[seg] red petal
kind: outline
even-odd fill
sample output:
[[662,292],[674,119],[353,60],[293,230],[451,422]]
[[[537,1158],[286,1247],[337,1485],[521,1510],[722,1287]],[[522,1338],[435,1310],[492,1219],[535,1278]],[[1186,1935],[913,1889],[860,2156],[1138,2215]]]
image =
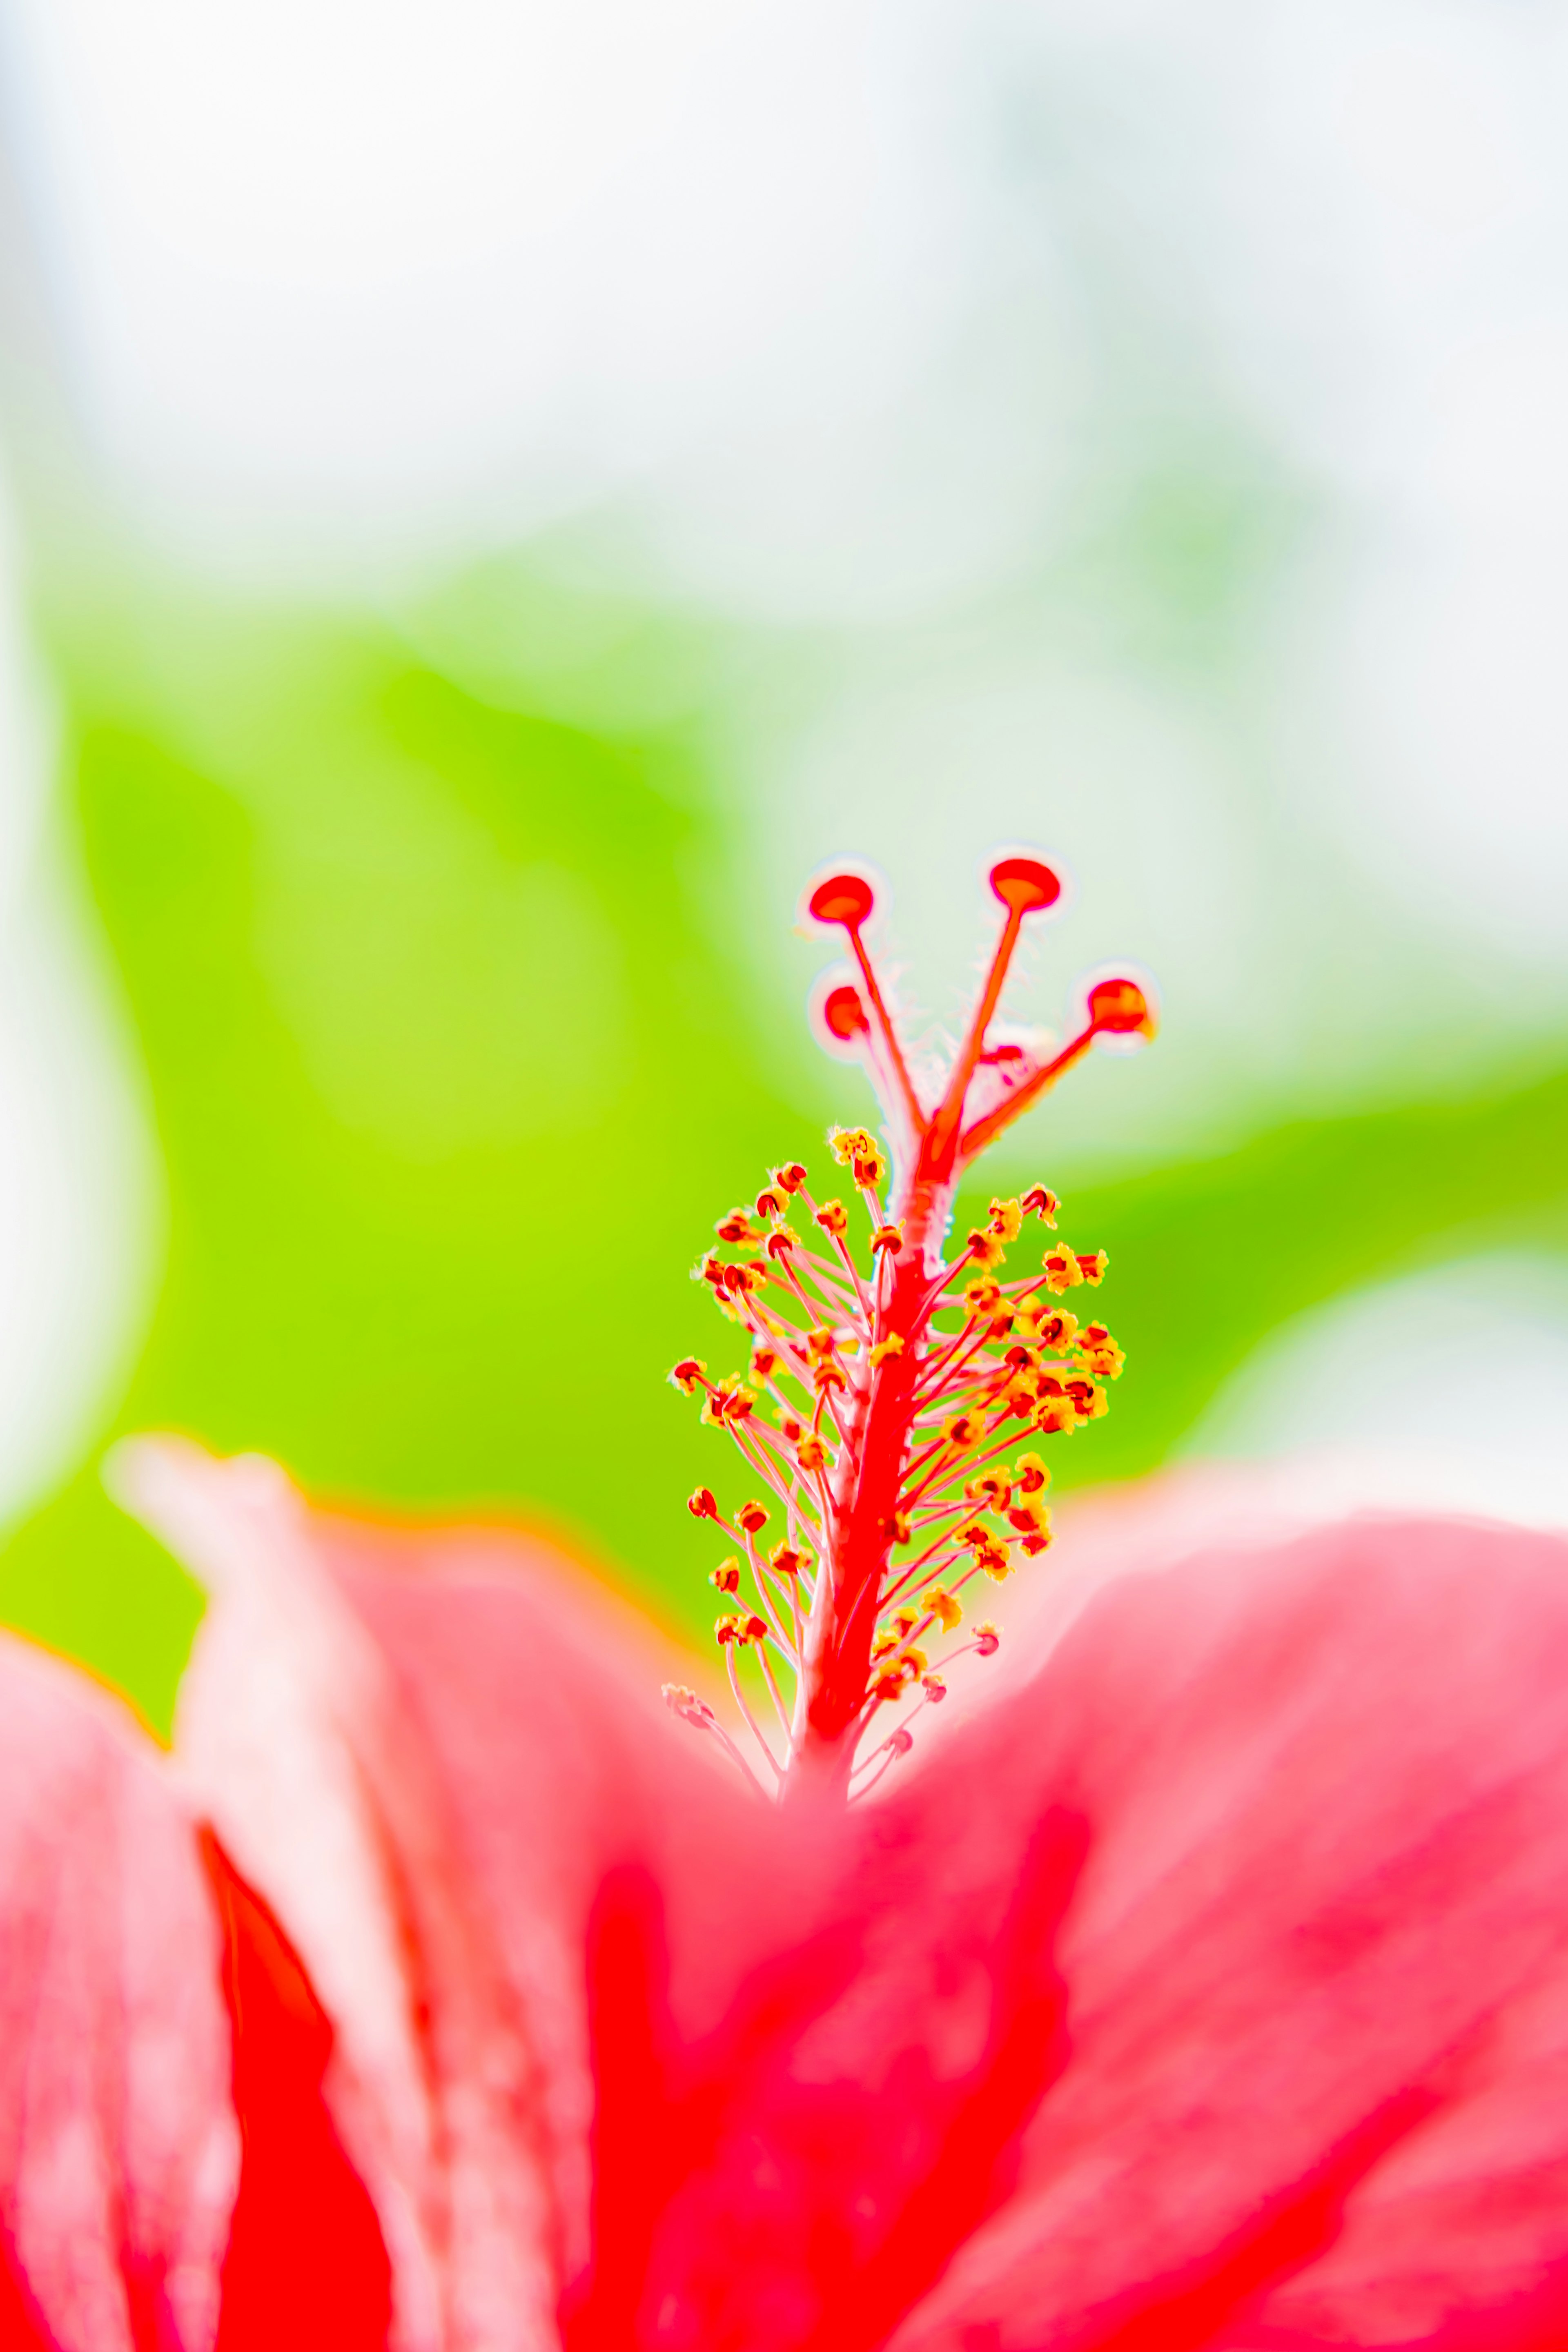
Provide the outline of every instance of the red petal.
[[402,1533],[309,1517],[270,1465],[213,1463],[191,1448],[160,1443],[121,1458],[121,1484],[215,1592],[183,1690],[175,1746],[229,1852],[285,1922],[340,2036],[329,2090],[342,2140],[374,2194],[392,2259],[400,2344],[531,2346],[552,2329],[562,2284],[586,2259],[591,2107],[583,1959],[586,1918],[606,1866],[640,1853],[689,1916],[726,1984],[731,1980],[731,1888],[755,1883],[753,1947],[789,1909],[788,1880],[767,1873],[749,1799],[658,1699],[661,1679],[692,1680],[691,1662],[669,1657],[549,1546],[497,1532]]
[[[496,2157],[502,2214],[490,2238],[405,2240],[398,2274],[483,2298],[520,2247],[564,2296],[573,2346],[869,2351],[896,2327],[900,2348],[1413,2342],[1504,2307],[1546,2344],[1568,2243],[1568,2002],[1561,1891],[1568,1861],[1568,1547],[1498,1530],[1357,1523],[1271,1549],[1152,1550],[1162,1576],[1114,1578],[1094,1595],[1035,1682],[975,1717],[921,1778],[837,1834],[742,1804],[651,1700],[662,1667],[535,1546],[485,1534],[400,1537],[244,1498],[247,1472],[184,1463],[160,1506],[198,1563],[227,1582],[192,1675],[189,1727],[227,1838],[289,1920],[342,2032],[347,2076],[385,2214],[437,2210],[445,2174],[410,2156],[393,2019],[403,2016],[437,2113]],[[531,2344],[547,2323],[542,2298],[489,2301],[496,2345]],[[586,2238],[592,2126],[596,2242]],[[1073,1839],[1089,1843],[1076,1895]]]
[[189,1824],[153,1746],[106,1695],[43,1654],[0,1637],[0,2343],[57,2345],[65,2352],[129,2352],[132,2344],[206,2352],[217,2315],[219,2274],[238,2158],[238,2137],[228,2099],[229,2046],[219,1987],[219,1940]]
[[1042,1803],[1074,1791],[1095,1845],[1062,1947],[1073,2061],[1030,2128],[1018,2197],[965,2251],[900,2345],[1040,2344],[1089,2347],[1546,2344],[1568,2299],[1568,1545],[1501,1529],[1365,1519],[1314,1532],[1282,1550],[1215,1549],[1151,1579],[1126,1577],[1100,1591],[1034,1685],[981,1720],[889,1812],[927,1852],[950,1853],[949,1899],[1002,1869]]
[[242,2163],[223,2273],[223,2301],[216,2352],[375,2352],[386,2343],[391,2308],[388,2259],[369,2197],[347,2159],[322,2100],[321,2083],[332,2050],[332,2032],[297,1955],[267,1905],[246,1885],[209,1831],[203,1838],[203,1854],[224,1931],[224,1982],[233,2036],[233,2091],[242,2133]]

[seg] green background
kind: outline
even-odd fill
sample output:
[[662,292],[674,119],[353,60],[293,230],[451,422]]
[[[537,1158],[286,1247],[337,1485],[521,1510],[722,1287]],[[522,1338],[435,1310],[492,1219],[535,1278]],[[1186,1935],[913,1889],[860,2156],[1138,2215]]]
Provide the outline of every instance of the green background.
[[[827,1120],[871,1116],[859,1075],[815,1057],[745,950],[753,836],[699,729],[579,725],[475,698],[383,625],[139,593],[111,611],[45,610],[41,623],[67,711],[59,803],[142,1055],[168,1197],[167,1257],[142,1354],[73,1476],[11,1533],[0,1559],[0,1614],[119,1684],[163,1729],[201,1603],[194,1585],[106,1500],[98,1465],[116,1433],[175,1425],[221,1449],[272,1452],[317,1493],[426,1511],[514,1516],[563,1532],[673,1622],[696,1631],[709,1620],[708,1547],[682,1507],[691,1485],[733,1477],[720,1439],[663,1381],[670,1360],[693,1347],[720,1365],[735,1351],[689,1273],[720,1214],[783,1155],[820,1161]],[[1568,1039],[1469,1090],[1386,1111],[1272,1126],[1223,1154],[1102,1181],[1051,1164],[1047,1110],[1036,1114],[985,1188],[1046,1177],[1066,1194],[1063,1232],[1111,1255],[1102,1310],[1131,1358],[1110,1418],[1059,1456],[1058,1485],[1139,1475],[1169,1455],[1224,1379],[1281,1318],[1377,1276],[1508,1241],[1568,1244]],[[1500,1396],[1456,1370],[1456,1412],[1507,1409]],[[1374,1394],[1378,1365],[1346,1363],[1345,1379]]]

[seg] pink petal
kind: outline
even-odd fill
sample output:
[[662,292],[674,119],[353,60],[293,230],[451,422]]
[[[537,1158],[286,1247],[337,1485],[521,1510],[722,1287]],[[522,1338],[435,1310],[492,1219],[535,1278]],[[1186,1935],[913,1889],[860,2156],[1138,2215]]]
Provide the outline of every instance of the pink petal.
[[220,2273],[239,2159],[238,2136],[229,2101],[230,2043],[219,1986],[221,1944],[189,1823],[154,1748],[113,1700],[57,1662],[10,1637],[0,1637],[0,2337],[8,2345],[58,2345],[63,2352],[117,2352],[149,2344],[206,2352],[217,2324]]
[[142,1456],[142,1507],[221,1588],[189,1684],[180,1738],[226,1838],[295,1934],[342,2033],[338,2114],[376,2192],[399,2267],[405,2341],[473,2343],[549,2343],[560,2292],[570,2347],[868,2352],[897,2328],[900,2347],[1006,2347],[1432,2342],[1495,2305],[1515,2313],[1500,2342],[1548,2343],[1568,2245],[1567,2024],[1560,1892],[1568,1858],[1568,1547],[1504,1530],[1360,1521],[1279,1544],[1193,1542],[1187,1505],[1128,1528],[1122,1573],[1065,1570],[1046,1664],[944,1740],[928,1769],[838,1831],[745,1801],[653,1698],[662,1664],[538,1545],[494,1534],[404,1535],[307,1517],[272,1475],[165,1451]]

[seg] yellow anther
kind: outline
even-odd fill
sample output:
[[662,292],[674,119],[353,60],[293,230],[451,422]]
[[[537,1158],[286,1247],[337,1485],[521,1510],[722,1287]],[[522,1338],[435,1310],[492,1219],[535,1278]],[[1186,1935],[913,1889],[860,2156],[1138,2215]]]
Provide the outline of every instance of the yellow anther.
[[848,1166],[858,1158],[875,1152],[879,1149],[870,1132],[863,1128],[835,1129],[830,1132],[829,1140],[834,1156],[842,1165]]
[[739,1643],[743,1637],[741,1629],[743,1622],[739,1616],[726,1613],[716,1620],[714,1630],[716,1638],[721,1646]]
[[833,1200],[824,1203],[816,1213],[815,1221],[826,1233],[840,1237],[847,1231],[848,1216],[841,1202]]
[[869,1363],[873,1369],[879,1367],[883,1362],[904,1353],[905,1342],[902,1337],[896,1333],[889,1333],[886,1338],[873,1345],[869,1352]]
[[755,1407],[756,1394],[733,1376],[728,1376],[710,1391],[704,1403],[701,1418],[706,1424],[721,1426],[747,1418]]
[[891,1522],[892,1538],[895,1544],[907,1545],[912,1540],[912,1524],[910,1513],[895,1510]]
[[707,1366],[702,1360],[688,1358],[676,1364],[672,1369],[669,1377],[672,1382],[687,1395],[691,1395],[702,1383]]
[[1018,1205],[1023,1214],[1036,1213],[1050,1228],[1055,1229],[1057,1211],[1060,1204],[1058,1197],[1047,1187],[1037,1186],[1026,1192]]
[[773,1183],[787,1195],[792,1195],[799,1192],[805,1183],[807,1171],[802,1163],[791,1162],[777,1168],[773,1172]]
[[1103,1387],[1089,1380],[1073,1379],[1065,1383],[1068,1396],[1079,1420],[1089,1420],[1103,1417],[1109,1410],[1109,1400]]
[[818,1392],[823,1392],[832,1388],[844,1388],[846,1384],[846,1376],[840,1368],[830,1361],[819,1361],[812,1369],[813,1384]]
[[781,1217],[784,1213],[784,1201],[782,1193],[765,1189],[758,1194],[754,1205],[757,1215],[769,1221]]
[[740,1588],[741,1564],[738,1559],[732,1556],[720,1563],[710,1574],[709,1581],[720,1592],[728,1595],[734,1595]]
[[873,1253],[883,1251],[897,1252],[902,1245],[901,1227],[894,1223],[883,1223],[874,1230],[869,1245]]
[[1034,1308],[1034,1335],[1044,1347],[1060,1352],[1073,1344],[1079,1327],[1077,1318],[1066,1309],[1049,1307],[1042,1300]]
[[1090,1286],[1099,1286],[1108,1266],[1108,1255],[1102,1249],[1089,1254],[1078,1254],[1078,1263],[1082,1279]]
[[856,1155],[851,1164],[851,1172],[855,1185],[863,1191],[874,1191],[879,1187],[887,1172],[887,1164],[883,1154],[873,1145],[868,1151]]
[[782,1359],[778,1351],[768,1345],[758,1345],[753,1350],[751,1368],[753,1378],[763,1382],[771,1378],[780,1370]]
[[736,1522],[745,1534],[753,1535],[766,1525],[769,1516],[767,1508],[758,1500],[749,1498],[736,1513]]
[[1051,1472],[1040,1456],[1031,1452],[1026,1452],[1019,1456],[1013,1467],[1019,1489],[1025,1496],[1040,1493],[1050,1483]]
[[757,1613],[747,1613],[740,1622],[739,1640],[759,1646],[765,1638],[769,1630],[766,1621]]
[[984,1507],[1000,1511],[1006,1507],[1012,1497],[1012,1486],[1005,1475],[990,1471],[966,1483],[963,1491],[966,1499]]
[[1014,1564],[1010,1552],[1005,1545],[993,1542],[975,1555],[976,1564],[988,1578],[994,1581],[1001,1581],[1012,1573]]
[[798,1237],[787,1224],[780,1224],[768,1237],[764,1245],[766,1256],[776,1261],[799,1245]]
[[836,1351],[838,1344],[836,1334],[832,1327],[821,1326],[809,1329],[805,1335],[807,1349],[812,1356],[820,1359],[830,1358]]
[[944,1631],[952,1632],[962,1622],[963,1613],[962,1605],[956,1598],[943,1588],[932,1587],[922,1596],[928,1612],[937,1617]]
[[892,1625],[900,1637],[906,1637],[911,1633],[928,1612],[923,1608],[906,1605],[895,1612],[891,1621]]
[[985,1423],[983,1414],[968,1412],[950,1417],[942,1425],[942,1439],[961,1451],[969,1450],[982,1442],[985,1434]]
[[1049,1528],[1049,1508],[1036,1496],[1020,1496],[1005,1513],[1008,1525],[1024,1536],[1038,1535]]
[[1057,1296],[1084,1282],[1085,1276],[1079,1255],[1064,1245],[1058,1244],[1047,1249],[1042,1260],[1047,1289]]
[[736,1207],[716,1223],[715,1230],[721,1240],[732,1244],[757,1241],[761,1237],[744,1208]]
[[1022,1207],[1016,1198],[1003,1201],[994,1199],[990,1202],[989,1228],[992,1234],[1003,1243],[1011,1243],[1017,1238],[1022,1223]]
[[970,1231],[966,1237],[969,1254],[974,1263],[986,1269],[994,1269],[1004,1264],[1005,1253],[1002,1241],[990,1231],[976,1228]]
[[809,1564],[808,1556],[797,1548],[782,1541],[773,1547],[769,1555],[769,1565],[779,1575],[788,1577],[798,1575],[804,1567]]
[[1078,1339],[1077,1345],[1090,1370],[1100,1379],[1119,1378],[1125,1361],[1124,1353],[1103,1325],[1092,1324],[1084,1328]]
[[994,1538],[983,1521],[977,1518],[967,1522],[957,1529],[952,1539],[958,1547],[978,1551],[993,1543]]
[[[826,1450],[821,1438],[813,1433],[807,1432],[800,1437],[797,1446],[797,1457],[801,1470],[811,1473],[821,1471],[826,1465]],[[1068,1409],[1070,1415],[1071,1408],[1069,1402]]]
[[973,1279],[965,1286],[963,1295],[964,1305],[970,1315],[977,1318],[993,1315],[1006,1304],[1005,1295],[994,1278],[987,1276]]
[[1036,1425],[1043,1434],[1071,1433],[1079,1423],[1071,1399],[1064,1394],[1047,1394],[1040,1399],[1036,1414]]

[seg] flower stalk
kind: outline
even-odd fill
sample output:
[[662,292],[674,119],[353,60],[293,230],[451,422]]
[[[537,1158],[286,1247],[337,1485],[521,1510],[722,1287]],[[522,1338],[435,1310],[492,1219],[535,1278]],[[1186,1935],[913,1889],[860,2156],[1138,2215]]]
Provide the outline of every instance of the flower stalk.
[[[736,1706],[764,1762],[750,1778],[781,1798],[858,1799],[913,1745],[913,1717],[947,1696],[946,1671],[963,1654],[994,1655],[1000,1636],[984,1618],[947,1649],[985,1580],[1000,1582],[1051,1543],[1047,1465],[1022,1441],[1064,1437],[1104,1413],[1124,1356],[1104,1325],[1058,1302],[1102,1280],[1106,1256],[1047,1241],[1037,1271],[1002,1280],[1007,1255],[1032,1219],[1054,1232],[1058,1201],[1046,1186],[991,1202],[987,1221],[946,1255],[954,1192],[979,1155],[1102,1035],[1152,1035],[1147,992],[1131,978],[1101,980],[1089,991],[1084,1025],[1054,1056],[990,1042],[1004,984],[1025,924],[1059,899],[1060,878],[1038,859],[1002,859],[989,876],[1005,917],[990,968],[934,1107],[924,1106],[863,935],[875,901],[858,874],[834,875],[811,895],[813,919],[845,930],[858,980],[829,990],[821,1011],[829,1037],[864,1059],[882,1102],[893,1159],[866,1128],[834,1129],[828,1141],[858,1201],[816,1200],[801,1163],[776,1168],[751,1208],[730,1211],[696,1274],[752,1346],[748,1374],[713,1377],[696,1357],[673,1368],[675,1384],[703,1398],[703,1420],[728,1432],[769,1501],[753,1496],[728,1514],[705,1486],[688,1504],[738,1545],[710,1577],[728,1606],[715,1626]],[[670,1706],[745,1762],[706,1704],[682,1685],[666,1686]],[[859,1255],[851,1233],[860,1214],[868,1224]]]

